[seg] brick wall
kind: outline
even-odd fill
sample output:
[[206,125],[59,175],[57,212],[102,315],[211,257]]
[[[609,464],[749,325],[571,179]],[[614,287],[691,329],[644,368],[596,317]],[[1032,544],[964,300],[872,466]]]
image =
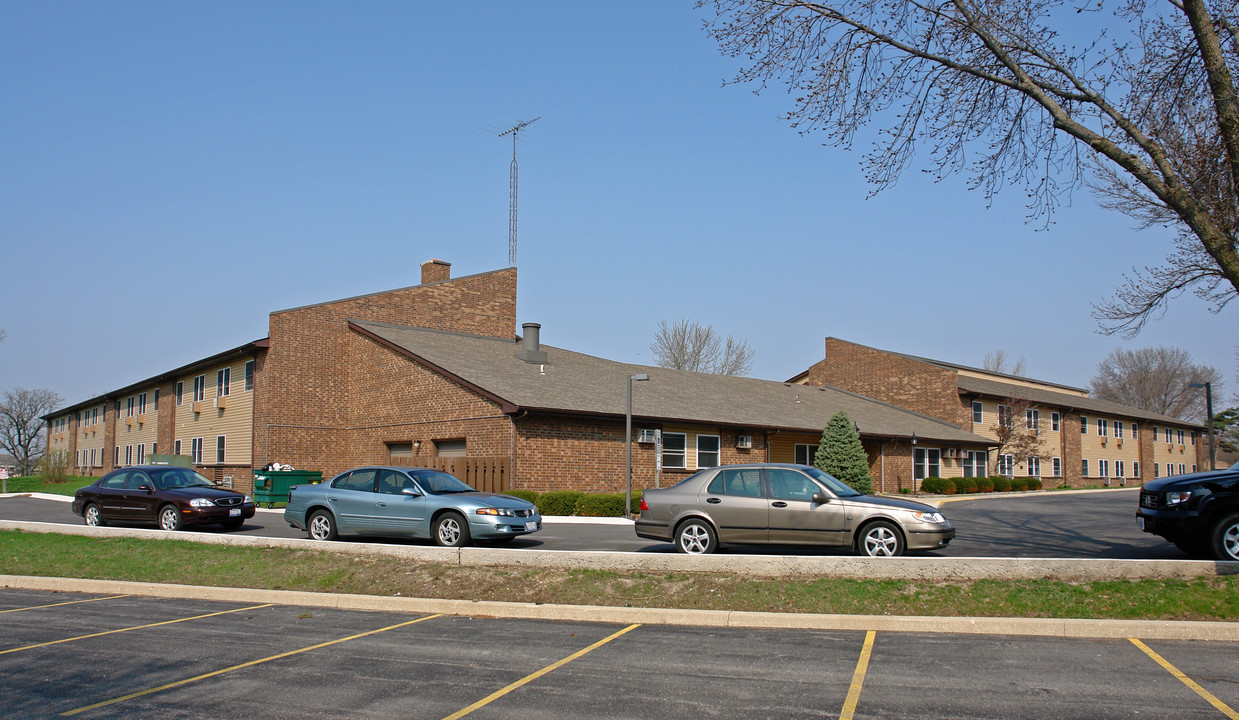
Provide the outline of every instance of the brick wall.
[[[270,314],[269,351],[256,366],[253,461],[258,467],[274,460],[313,470],[348,467],[351,431],[355,407],[379,408],[386,403],[359,404],[355,399],[349,373],[357,367],[349,356],[352,332],[346,327],[349,319],[372,321],[513,339],[516,325],[516,269],[507,269]],[[373,443],[358,456],[373,456]],[[433,270],[446,272],[446,262],[432,266]]]
[[[1063,475],[1062,482],[1072,487],[1081,487],[1084,483],[1081,465],[1082,454],[1080,414],[1064,409],[1060,421],[1062,441]],[[1142,432],[1141,449],[1142,453],[1146,440],[1151,442],[1151,433]],[[1144,471],[1142,462],[1142,474]],[[1149,447],[1151,452],[1151,443]]]
[[158,387],[160,401],[157,419],[157,443],[159,454],[172,454],[174,448],[177,407],[175,403],[175,381],[167,381]]
[[879,350],[832,338],[826,338],[824,359],[809,369],[806,380],[811,385],[831,385],[950,422],[961,427],[970,427],[970,413],[959,398],[957,372]]

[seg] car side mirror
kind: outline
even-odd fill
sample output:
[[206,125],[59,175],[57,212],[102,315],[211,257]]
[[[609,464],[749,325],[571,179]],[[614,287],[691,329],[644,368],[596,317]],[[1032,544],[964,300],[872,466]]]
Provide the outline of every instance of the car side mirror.
[[401,489],[401,494],[405,495],[414,496],[419,496],[422,494],[417,488],[413,487],[406,487]]
[[822,492],[817,492],[812,497],[812,502],[819,504],[827,504],[831,502],[831,497],[826,494]]
[[154,492],[151,486],[146,484],[142,484],[137,488],[141,491],[144,491],[148,493]]

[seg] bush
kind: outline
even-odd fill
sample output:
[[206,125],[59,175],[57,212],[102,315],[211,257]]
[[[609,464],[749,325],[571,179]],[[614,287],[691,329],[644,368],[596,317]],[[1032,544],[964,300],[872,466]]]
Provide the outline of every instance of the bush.
[[974,493],[978,492],[978,485],[975,478],[964,478],[962,477],[953,479],[957,489],[957,492],[961,494]]
[[589,517],[623,517],[625,500],[624,494],[584,494],[579,500],[575,509],[575,515]]
[[921,491],[926,493],[935,494],[954,494],[956,491],[956,485],[949,479],[933,476],[924,479],[921,483]]
[[537,504],[538,493],[530,490],[515,489],[511,490],[505,491],[501,494],[503,494],[519,498],[535,504]]
[[573,514],[579,501],[585,494],[578,491],[551,491],[540,494],[537,498],[536,504],[541,515],[546,516],[569,516]]
[[977,484],[978,492],[986,493],[993,492],[995,489],[992,479],[988,477],[975,478]]
[[1010,480],[1010,491],[1021,491],[1027,489],[1027,478],[1021,477],[1012,477]]
[[995,492],[1006,492],[1011,490],[1011,479],[1001,476],[995,476],[990,478]]
[[1042,479],[1035,477],[1031,478],[1026,478],[1026,485],[1028,490],[1041,490],[1043,487]]
[[70,474],[72,458],[68,451],[51,450],[45,453],[39,461],[39,470],[45,484],[61,483],[66,482],[70,479]]

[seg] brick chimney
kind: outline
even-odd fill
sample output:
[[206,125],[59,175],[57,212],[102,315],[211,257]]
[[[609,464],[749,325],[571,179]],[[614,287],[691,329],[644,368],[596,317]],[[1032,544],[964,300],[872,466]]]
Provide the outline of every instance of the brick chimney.
[[421,280],[422,285],[449,280],[451,263],[436,259],[432,259],[421,264],[422,275]]

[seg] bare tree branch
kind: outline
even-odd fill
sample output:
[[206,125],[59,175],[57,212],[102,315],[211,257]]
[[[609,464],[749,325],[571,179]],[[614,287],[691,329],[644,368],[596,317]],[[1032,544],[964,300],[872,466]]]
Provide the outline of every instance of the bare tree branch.
[[1213,367],[1193,363],[1190,354],[1180,349],[1161,346],[1132,350],[1115,350],[1098,364],[1096,375],[1090,381],[1091,396],[1189,421],[1204,422],[1207,414],[1204,394],[1198,389],[1188,388],[1190,383],[1212,382],[1215,396],[1222,397],[1222,374]]
[[22,475],[31,475],[45,449],[46,438],[45,423],[41,418],[62,403],[62,398],[54,391],[43,389],[29,390],[18,388],[4,393],[0,408],[0,449],[13,456]]
[[712,374],[741,376],[750,373],[754,352],[745,341],[728,336],[724,342],[710,326],[703,326],[689,320],[679,320],[672,323],[661,321],[650,348],[659,366]]

